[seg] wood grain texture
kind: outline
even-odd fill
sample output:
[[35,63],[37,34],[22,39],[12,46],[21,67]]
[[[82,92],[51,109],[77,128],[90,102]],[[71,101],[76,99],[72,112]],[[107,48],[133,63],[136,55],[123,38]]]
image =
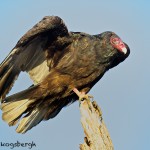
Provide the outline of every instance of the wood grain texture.
[[111,140],[110,136],[103,119],[102,117],[102,113],[100,107],[97,105],[95,101],[91,102],[90,99],[86,99],[88,100],[81,101],[80,104],[81,121],[84,131],[86,137],[84,139],[84,143],[82,144],[80,144],[80,150],[114,150],[113,144]]

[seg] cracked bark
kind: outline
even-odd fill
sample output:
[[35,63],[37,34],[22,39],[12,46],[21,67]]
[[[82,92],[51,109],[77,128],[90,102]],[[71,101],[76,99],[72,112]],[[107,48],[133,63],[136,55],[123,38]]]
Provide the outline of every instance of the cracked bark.
[[112,142],[110,136],[103,119],[102,117],[102,113],[100,108],[95,101],[91,102],[90,99],[88,99],[81,101],[80,104],[81,122],[84,130],[85,135],[84,142],[83,144],[80,144],[80,150],[114,150]]

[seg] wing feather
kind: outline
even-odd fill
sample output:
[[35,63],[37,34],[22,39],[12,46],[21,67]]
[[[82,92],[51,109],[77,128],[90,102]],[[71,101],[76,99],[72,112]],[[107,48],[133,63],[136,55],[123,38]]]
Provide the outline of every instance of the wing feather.
[[[9,91],[13,85],[14,82],[20,73],[22,71],[26,71],[34,82],[34,84],[41,82],[41,80],[47,76],[50,70],[53,65],[48,63],[53,62],[53,60],[54,55],[57,55],[57,48],[54,47],[59,47],[59,51],[63,49],[64,45],[66,45],[67,41],[68,40],[62,40],[63,38],[68,36],[69,34],[67,28],[64,23],[62,19],[56,16],[46,16],[23,36],[18,42],[15,47],[4,60],[0,65],[0,97],[3,99]],[[6,87],[4,81],[10,81],[8,82]],[[57,42],[59,38],[61,42]]]

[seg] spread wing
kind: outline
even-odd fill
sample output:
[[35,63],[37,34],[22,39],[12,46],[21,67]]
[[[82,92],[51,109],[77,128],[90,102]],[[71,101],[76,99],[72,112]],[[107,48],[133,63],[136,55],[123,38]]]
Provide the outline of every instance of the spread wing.
[[[53,61],[54,57],[57,53],[56,47],[58,46],[58,47],[62,47],[68,44],[68,40],[61,40],[68,36],[68,32],[67,28],[63,22],[62,19],[56,16],[48,16],[46,17],[45,17],[31,29],[20,39],[14,48],[0,65],[0,95],[2,99],[3,99],[10,90],[18,76],[21,71],[25,71],[28,72],[31,78],[34,82],[35,85],[45,78],[48,74],[50,70],[53,66]],[[63,50],[59,48],[58,52],[59,51]]]

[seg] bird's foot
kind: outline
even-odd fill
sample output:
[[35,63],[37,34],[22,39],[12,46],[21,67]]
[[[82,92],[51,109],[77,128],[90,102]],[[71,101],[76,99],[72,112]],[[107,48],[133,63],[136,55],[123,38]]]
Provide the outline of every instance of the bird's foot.
[[93,96],[88,94],[85,94],[85,92],[81,92],[81,94],[79,98],[80,102],[81,101],[92,99],[93,101]]
[[72,90],[76,93],[79,98],[79,107],[81,105],[82,101],[86,100],[87,103],[90,110],[92,111],[92,109],[90,104],[91,102],[90,101],[91,97],[93,101],[93,96],[91,95],[89,95],[84,92],[79,92],[77,88],[75,88]]
[[79,97],[79,101],[88,100],[89,99],[93,99],[93,96],[85,93],[86,92],[81,92],[76,88],[73,89],[73,90],[77,95]]

